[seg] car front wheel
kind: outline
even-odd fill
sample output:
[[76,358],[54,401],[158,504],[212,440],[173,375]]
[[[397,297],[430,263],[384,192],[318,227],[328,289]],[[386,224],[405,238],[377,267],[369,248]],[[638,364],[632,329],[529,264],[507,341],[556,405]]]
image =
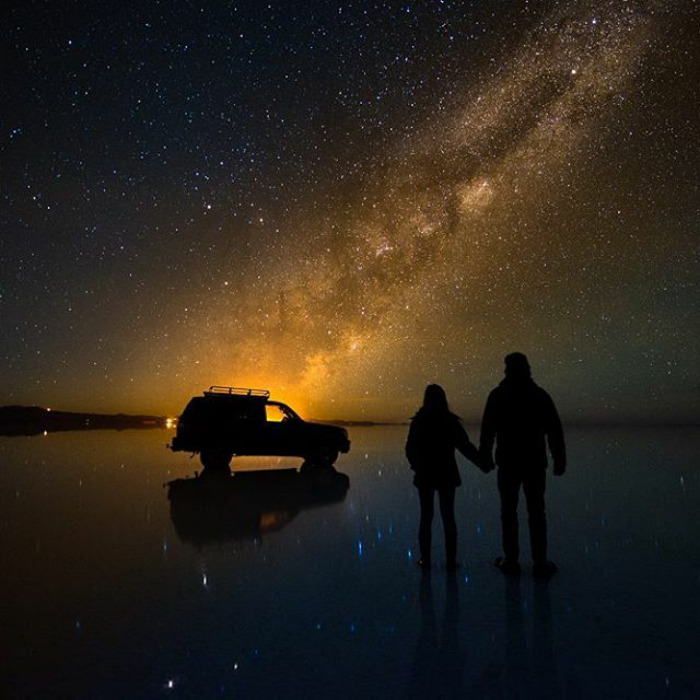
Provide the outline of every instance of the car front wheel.
[[230,472],[230,468],[229,465],[233,455],[227,451],[208,448],[210,449],[203,449],[200,454],[200,460],[204,468],[205,472]]
[[327,446],[325,446],[320,448],[311,454],[305,457],[305,460],[302,466],[302,471],[305,471],[313,469],[323,469],[332,467],[339,455],[339,451],[337,449]]

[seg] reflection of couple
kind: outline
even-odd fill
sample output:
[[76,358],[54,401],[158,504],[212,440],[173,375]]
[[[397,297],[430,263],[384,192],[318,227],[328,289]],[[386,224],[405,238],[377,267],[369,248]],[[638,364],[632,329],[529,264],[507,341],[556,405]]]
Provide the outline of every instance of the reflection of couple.
[[419,539],[422,568],[429,568],[431,563],[431,531],[435,492],[437,490],[444,529],[447,569],[456,569],[457,530],[454,513],[455,489],[461,482],[455,458],[455,448],[487,474],[494,469],[493,446],[496,442],[495,462],[498,467],[498,486],[501,499],[501,515],[504,555],[496,560],[496,565],[505,575],[518,575],[520,570],[517,508],[521,486],[524,493],[527,505],[534,576],[547,578],[557,570],[547,557],[547,532],[544,496],[547,461],[546,440],[553,459],[554,475],[562,475],[567,467],[563,431],[555,406],[549,395],[532,380],[528,360],[522,353],[512,353],[505,358],[505,379],[489,395],[482,420],[480,450],[476,448],[470,441],[460,419],[450,411],[444,390],[434,383],[426,388],[423,404],[412,420],[406,446],[406,455],[415,474],[414,483],[419,492],[421,508]]
[[[552,700],[561,697],[554,641],[555,637],[550,602],[550,588],[545,581],[536,580],[530,590],[532,597],[525,597],[519,577],[509,577],[504,581],[503,630],[505,635],[502,662],[476,643],[473,635],[474,627],[469,619],[460,619],[464,614],[460,607],[458,578],[453,572],[444,578],[444,603],[441,624],[436,613],[436,602],[440,603],[439,596],[434,600],[434,578],[429,575],[421,575],[418,599],[421,624],[408,686],[404,694],[406,698],[534,698]],[[491,634],[498,638],[502,630],[490,617]]]

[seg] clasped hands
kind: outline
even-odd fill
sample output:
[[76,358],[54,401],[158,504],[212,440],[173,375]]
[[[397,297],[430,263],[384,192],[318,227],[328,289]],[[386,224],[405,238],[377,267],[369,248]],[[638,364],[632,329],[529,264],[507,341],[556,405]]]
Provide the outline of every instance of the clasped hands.
[[[495,465],[491,455],[480,451],[476,465],[483,473],[487,474],[495,469]],[[556,476],[561,476],[565,474],[566,470],[566,463],[562,461],[555,461],[553,465],[553,474]]]

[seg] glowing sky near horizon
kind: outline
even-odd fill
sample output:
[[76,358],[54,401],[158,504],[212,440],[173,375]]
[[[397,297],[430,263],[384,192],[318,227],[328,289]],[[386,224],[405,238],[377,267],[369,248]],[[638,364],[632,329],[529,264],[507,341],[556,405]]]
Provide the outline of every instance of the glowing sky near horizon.
[[412,415],[426,382],[441,382],[457,412],[478,419],[487,392],[501,377],[503,355],[516,349],[529,354],[536,378],[551,392],[566,418],[688,420],[698,417],[698,298],[700,10],[695,2],[599,2],[501,3],[484,2],[232,4],[141,3],[117,8],[94,2],[67,15],[30,1],[10,11],[10,112],[2,136],[3,186],[2,403],[36,403],[77,409],[178,412],[190,396],[215,383],[265,387],[306,414],[321,418],[401,419]]

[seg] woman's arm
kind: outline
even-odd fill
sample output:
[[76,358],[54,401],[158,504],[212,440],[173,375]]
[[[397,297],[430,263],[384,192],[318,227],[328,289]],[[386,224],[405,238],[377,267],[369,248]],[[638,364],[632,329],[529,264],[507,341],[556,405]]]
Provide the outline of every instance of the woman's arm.
[[456,421],[456,447],[467,459],[471,461],[480,468],[482,465],[479,452],[475,445],[471,442],[465,429],[459,421]]

